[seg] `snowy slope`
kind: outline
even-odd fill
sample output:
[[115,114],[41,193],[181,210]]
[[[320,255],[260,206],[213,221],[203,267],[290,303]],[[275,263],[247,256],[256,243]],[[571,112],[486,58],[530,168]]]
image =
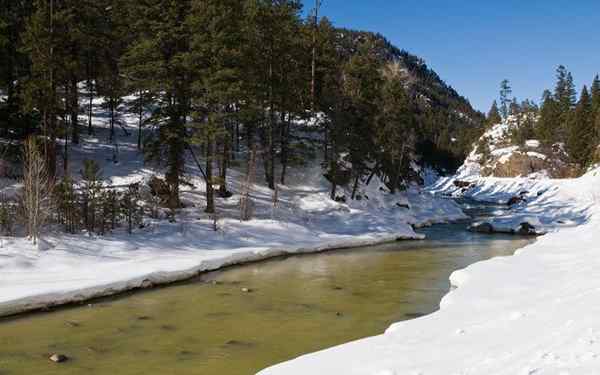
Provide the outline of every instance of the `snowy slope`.
[[[553,232],[539,239],[536,243],[518,251],[515,256],[498,258],[476,264],[452,274],[451,282],[456,288],[442,299],[439,312],[418,319],[394,324],[383,334],[299,358],[262,371],[261,375],[341,374],[348,375],[481,375],[583,375],[600,374],[600,278],[597,273],[600,266],[598,226],[600,222],[600,170],[595,170],[578,179],[558,180],[471,178],[475,185],[468,194],[472,198],[488,201],[502,201],[524,190],[535,193],[536,198],[514,209],[516,215],[531,215],[553,228]],[[449,178],[440,182],[432,188],[439,192],[456,193],[457,189]]]
[[[238,206],[240,187],[245,175],[243,166],[229,171],[229,188],[235,195],[228,199],[217,199],[217,231],[210,217],[205,213],[204,182],[192,161],[187,166],[189,186],[182,187],[182,199],[186,207],[177,214],[177,223],[146,218],[144,229],[139,229],[131,236],[122,228],[106,236],[65,235],[58,229],[46,235],[41,248],[35,248],[24,238],[0,238],[0,316],[53,305],[117,293],[125,290],[184,279],[206,270],[213,270],[226,265],[258,260],[289,253],[312,252],[405,239],[421,239],[411,227],[464,219],[465,215],[453,201],[437,198],[416,188],[394,195],[381,192],[381,182],[374,179],[370,186],[361,188],[362,200],[347,205],[329,200],[329,186],[323,175],[317,159],[304,166],[291,167],[287,186],[280,186],[277,204],[273,205],[273,193],[262,184],[255,184],[250,194],[255,205],[254,220],[240,222]],[[69,164],[72,176],[77,177],[83,160],[92,159],[99,163],[110,184],[119,185],[147,181],[154,174],[161,175],[161,169],[144,163],[143,156],[136,148],[137,134],[135,116],[124,116],[129,136],[117,127],[117,144],[108,143],[107,115],[99,108],[101,100],[96,100],[94,135],[84,135],[80,146],[73,148]],[[4,181],[0,190],[14,195],[16,185]],[[257,175],[260,182],[262,173],[259,168]]]

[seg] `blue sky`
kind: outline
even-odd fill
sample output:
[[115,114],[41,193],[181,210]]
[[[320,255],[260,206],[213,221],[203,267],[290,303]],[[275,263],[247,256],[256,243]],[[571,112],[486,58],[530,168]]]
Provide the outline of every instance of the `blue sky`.
[[[573,73],[578,91],[585,84],[589,85],[595,74],[600,73],[600,0],[508,0],[500,1],[478,0],[323,0],[322,14],[330,18],[335,25],[381,33],[396,45],[424,59],[444,80],[469,99],[476,109],[487,111],[497,94],[500,81],[505,78],[509,79],[513,87],[513,94],[519,99],[531,98],[538,102],[544,89],[553,87],[555,68],[562,63]],[[314,0],[305,0],[305,11],[314,6]]]

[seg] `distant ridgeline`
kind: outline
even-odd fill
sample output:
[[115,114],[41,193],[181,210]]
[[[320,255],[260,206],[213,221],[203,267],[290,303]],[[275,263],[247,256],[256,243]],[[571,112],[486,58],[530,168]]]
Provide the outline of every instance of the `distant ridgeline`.
[[348,58],[357,52],[360,45],[366,44],[373,45],[376,49],[375,53],[382,64],[389,65],[400,74],[415,105],[414,109],[417,120],[417,147],[416,152],[423,163],[438,169],[451,172],[460,166],[471,150],[473,144],[484,132],[485,115],[473,108],[468,100],[462,96],[452,87],[442,80],[436,72],[427,66],[424,60],[410,53],[395,46],[381,34],[377,33],[339,28],[338,42],[343,54]]

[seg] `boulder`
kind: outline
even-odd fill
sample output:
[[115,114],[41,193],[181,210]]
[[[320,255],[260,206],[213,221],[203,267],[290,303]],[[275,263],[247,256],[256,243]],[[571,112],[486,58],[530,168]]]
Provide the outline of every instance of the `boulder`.
[[233,194],[231,191],[227,190],[225,191],[219,191],[219,197],[226,199],[232,198]]
[[508,206],[512,206],[520,203],[525,201],[524,197],[520,195],[518,196],[514,196],[508,200],[507,204]]
[[494,229],[492,225],[491,224],[486,222],[481,222],[483,223],[475,223],[470,226],[469,226],[468,230],[473,232],[490,234],[494,233]]
[[341,203],[346,203],[346,197],[344,196],[336,196],[335,199],[336,202]]
[[67,361],[68,359],[68,357],[67,356],[63,354],[59,354],[55,353],[56,354],[52,354],[49,358],[49,360],[55,363],[62,363]]
[[534,226],[527,222],[522,222],[516,230],[515,233],[521,235],[537,235],[536,229],[535,226]]
[[567,155],[558,146],[553,146],[531,152],[526,149],[520,149],[502,157],[502,159],[494,159],[489,161],[482,167],[482,176],[509,177],[528,176],[537,173],[541,173],[552,178],[573,178],[579,175],[580,169],[577,165],[570,163]]
[[169,201],[170,197],[170,189],[168,185],[165,180],[155,176],[152,176],[148,184],[150,188],[152,196],[159,197],[161,205],[167,205]]
[[454,179],[453,183],[456,187],[461,188],[469,188],[473,186],[473,183],[467,181],[455,180]]

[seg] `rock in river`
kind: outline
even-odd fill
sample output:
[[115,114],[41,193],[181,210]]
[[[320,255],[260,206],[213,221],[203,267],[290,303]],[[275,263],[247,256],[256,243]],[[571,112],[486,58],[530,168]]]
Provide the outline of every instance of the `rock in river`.
[[62,354],[55,354],[57,353],[53,354],[49,357],[50,361],[54,362],[55,363],[62,363],[67,361],[68,359],[68,357],[66,355]]
[[482,233],[494,233],[494,229],[492,225],[490,223],[484,222],[480,222],[482,223],[475,223],[470,226],[469,226],[468,230],[473,232]]
[[520,235],[537,235],[536,229],[535,226],[534,226],[527,222],[522,222],[516,230],[515,232]]

